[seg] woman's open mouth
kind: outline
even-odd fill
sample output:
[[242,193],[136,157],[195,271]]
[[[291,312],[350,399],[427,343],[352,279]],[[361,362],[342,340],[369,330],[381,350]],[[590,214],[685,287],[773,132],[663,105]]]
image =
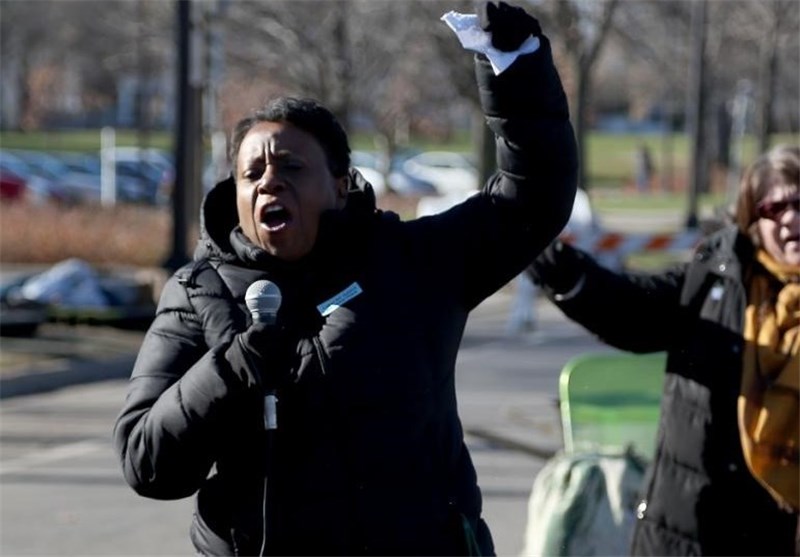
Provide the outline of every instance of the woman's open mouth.
[[261,211],[261,224],[270,232],[278,232],[286,228],[292,222],[292,216],[286,208],[279,204],[275,203],[267,206]]

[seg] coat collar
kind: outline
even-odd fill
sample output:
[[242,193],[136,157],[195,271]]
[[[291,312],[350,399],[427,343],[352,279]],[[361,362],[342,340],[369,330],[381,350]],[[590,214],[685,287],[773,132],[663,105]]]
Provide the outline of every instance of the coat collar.
[[699,260],[705,262],[712,274],[738,281],[742,280],[744,265],[753,258],[754,248],[749,238],[742,234],[735,225],[729,225],[711,236],[698,251],[695,257]]

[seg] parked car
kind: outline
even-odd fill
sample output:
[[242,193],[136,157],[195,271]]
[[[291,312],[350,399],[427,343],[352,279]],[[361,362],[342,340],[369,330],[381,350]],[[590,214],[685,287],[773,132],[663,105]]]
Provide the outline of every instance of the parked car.
[[70,152],[58,152],[53,154],[71,171],[85,173],[96,174],[100,174],[101,165],[99,156],[95,154]]
[[[592,207],[589,196],[585,190],[578,189],[575,198],[571,213],[567,224],[560,235],[566,238],[578,239],[587,237],[598,238],[603,235],[604,231],[598,218]],[[416,217],[421,217],[442,212],[463,201],[476,192],[456,192],[448,195],[434,197],[430,196],[421,198],[417,205]],[[615,251],[611,250],[606,252],[596,252],[592,254],[600,264],[613,270],[622,270],[625,264],[624,257]]]
[[594,214],[588,194],[584,189],[577,188],[575,198],[569,220],[564,232],[577,235],[584,234],[598,234],[600,230],[600,226],[598,218]]
[[164,171],[174,173],[174,162],[171,154],[163,149],[153,148],[127,147],[114,147],[114,153],[115,159],[119,161],[143,161]]
[[122,147],[115,147],[113,153],[117,166],[117,172],[121,175],[146,181],[150,188],[147,202],[161,205],[169,201],[175,178],[175,166],[171,154],[164,150],[156,148]]
[[[60,152],[54,154],[70,172],[61,179],[61,183],[70,194],[72,202],[100,202],[102,195],[101,165],[99,156],[86,153],[70,153]],[[118,191],[134,192],[142,187],[138,182],[128,183],[125,179],[117,182]],[[123,200],[128,194],[122,194],[119,199]]]
[[467,156],[457,152],[439,151],[427,151],[409,157],[402,164],[402,168],[405,173],[414,178],[432,184],[441,195],[447,195],[462,192],[472,192],[478,189],[479,185],[478,171]]
[[23,156],[25,152],[21,151],[0,150],[0,170],[10,173],[25,181],[26,187],[26,201],[37,203],[49,201],[66,201],[68,196],[59,183],[57,177],[48,170],[39,168],[30,162]]
[[[100,201],[102,194],[101,162],[99,157],[92,155],[75,155],[71,158],[52,154],[38,153],[43,161],[48,161],[49,168],[58,175],[57,182],[70,196],[70,200],[75,202]],[[124,163],[117,161],[116,166],[116,197],[119,202],[142,203],[152,203],[155,185],[152,185],[146,176],[126,168]]]
[[391,163],[387,180],[388,187],[395,193],[401,196],[414,197],[435,196],[439,194],[435,186],[430,182],[417,176],[408,173],[404,168],[405,161],[418,153],[411,151],[406,151],[395,154]]
[[0,336],[27,337],[32,336],[36,333],[39,326],[47,321],[48,317],[46,304],[37,301],[25,299],[19,292],[21,286],[27,278],[26,274],[11,277],[0,282],[0,313],[2,317],[0,321]]
[[24,179],[7,170],[0,168],[0,200],[7,201],[21,201],[25,200],[27,187]]
[[135,193],[135,197],[127,200],[141,203],[154,204],[158,203],[159,193],[161,189],[166,187],[165,177],[163,171],[145,161],[139,161],[117,160],[115,164],[117,181],[121,178],[126,179],[135,180],[140,184],[140,188]]

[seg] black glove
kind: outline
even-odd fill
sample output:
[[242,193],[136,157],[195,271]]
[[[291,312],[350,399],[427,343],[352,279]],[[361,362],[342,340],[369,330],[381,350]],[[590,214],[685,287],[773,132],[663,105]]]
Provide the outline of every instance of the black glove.
[[501,1],[486,1],[477,3],[477,13],[480,25],[483,30],[491,33],[492,46],[501,51],[516,51],[530,35],[541,36],[541,29],[537,20],[519,7],[509,5]]
[[575,287],[584,273],[583,268],[583,254],[569,245],[558,240],[554,240],[529,266],[527,272],[532,281],[537,285],[551,289],[555,293],[562,294],[568,292]]
[[235,336],[232,343],[225,353],[225,357],[234,373],[245,388],[275,388],[288,377],[292,362],[291,359],[295,346],[285,328],[258,322],[254,322],[247,330]]

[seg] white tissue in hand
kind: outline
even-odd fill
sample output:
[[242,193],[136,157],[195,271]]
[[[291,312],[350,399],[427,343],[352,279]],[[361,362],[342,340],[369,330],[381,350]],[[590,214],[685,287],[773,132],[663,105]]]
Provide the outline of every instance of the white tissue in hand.
[[491,43],[491,33],[486,32],[481,29],[477,15],[471,14],[462,14],[451,10],[440,18],[456,33],[460,42],[465,49],[472,50],[484,54],[489,60],[495,75],[499,75],[513,63],[518,56],[534,52],[540,47],[539,37],[529,36],[516,51],[508,52],[501,51],[493,47]]

